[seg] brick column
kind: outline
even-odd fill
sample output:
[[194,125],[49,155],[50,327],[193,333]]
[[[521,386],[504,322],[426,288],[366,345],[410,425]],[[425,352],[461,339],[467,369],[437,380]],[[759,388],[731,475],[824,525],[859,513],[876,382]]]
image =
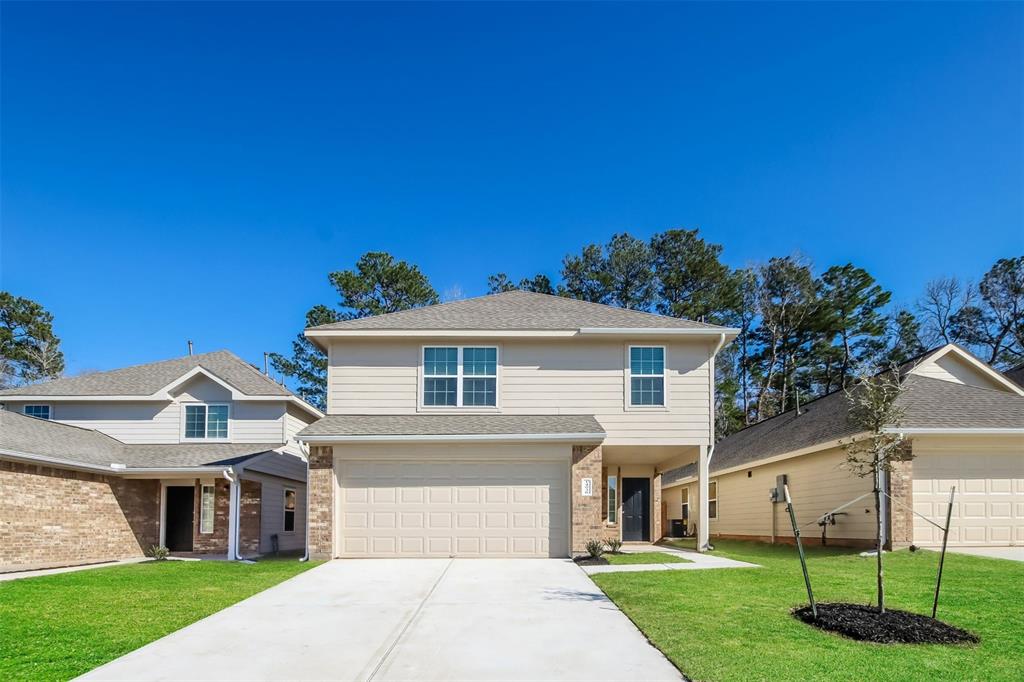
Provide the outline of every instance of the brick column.
[[[602,497],[601,493],[602,451],[599,445],[572,446],[572,474],[571,478],[572,494],[572,553],[584,552],[587,540],[604,538],[604,529],[602,521]],[[593,480],[592,496],[587,497],[582,496],[582,481],[585,477]]]
[[329,559],[333,557],[333,532],[335,480],[333,466],[333,448],[329,446],[311,446],[309,457],[309,478],[307,482],[307,493],[309,497],[308,541],[310,557],[316,560]]
[[663,517],[662,490],[662,472],[656,472],[654,476],[652,484],[653,510],[653,519],[651,541],[656,543],[665,536],[664,528],[665,522]]
[[910,510],[913,506],[913,460],[893,461],[889,477],[889,492],[892,498],[889,505],[890,513],[890,546],[895,549],[909,546],[913,541],[913,530],[914,524],[913,515]]
[[246,556],[258,555],[260,551],[262,491],[262,483],[258,481],[241,480],[239,531],[239,556]]

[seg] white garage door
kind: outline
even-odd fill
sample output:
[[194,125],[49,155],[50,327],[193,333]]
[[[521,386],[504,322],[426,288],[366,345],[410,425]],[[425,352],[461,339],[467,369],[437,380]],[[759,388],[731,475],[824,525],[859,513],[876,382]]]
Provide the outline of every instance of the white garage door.
[[[913,459],[913,482],[914,509],[942,525],[945,520],[950,486],[956,486],[949,545],[1024,545],[1024,454],[929,453]],[[914,543],[925,546],[941,545],[942,532],[915,516]]]
[[568,463],[563,461],[506,460],[486,462],[466,461],[343,461],[339,462],[339,557],[561,557],[568,556]]

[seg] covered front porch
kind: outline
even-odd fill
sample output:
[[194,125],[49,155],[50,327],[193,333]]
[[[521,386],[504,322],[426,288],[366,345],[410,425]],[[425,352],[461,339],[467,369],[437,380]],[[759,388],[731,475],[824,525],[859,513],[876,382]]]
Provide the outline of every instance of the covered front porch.
[[[574,532],[573,551],[582,551],[588,539],[619,540],[625,543],[653,543],[672,535],[672,520],[686,520],[680,525],[685,533],[695,532],[697,551],[706,551],[708,544],[708,447],[703,445],[659,446],[602,445],[594,447],[578,447],[574,449],[573,464]],[[662,490],[662,477],[666,472],[690,465],[698,472],[698,485],[704,494],[698,496],[698,503],[694,509],[677,504],[669,505]],[[593,477],[592,496],[585,495],[588,477]]]

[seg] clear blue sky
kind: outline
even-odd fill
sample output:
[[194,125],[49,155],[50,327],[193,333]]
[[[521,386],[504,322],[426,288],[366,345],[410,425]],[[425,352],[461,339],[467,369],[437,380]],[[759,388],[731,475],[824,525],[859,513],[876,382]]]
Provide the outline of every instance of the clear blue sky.
[[902,303],[914,300],[927,280],[945,274],[977,279],[997,258],[1024,252],[1024,4],[986,4],[522,5],[2,4],[2,226],[0,286],[43,303],[54,315],[72,373],[182,355],[189,337],[200,351],[226,347],[257,363],[265,350],[287,350],[310,305],[336,301],[325,273],[350,266],[365,250],[386,250],[420,265],[437,289],[483,294],[488,273],[556,275],[563,255],[622,230],[643,237],[668,227],[699,227],[734,266],[800,250],[822,268],[849,260],[870,270]]

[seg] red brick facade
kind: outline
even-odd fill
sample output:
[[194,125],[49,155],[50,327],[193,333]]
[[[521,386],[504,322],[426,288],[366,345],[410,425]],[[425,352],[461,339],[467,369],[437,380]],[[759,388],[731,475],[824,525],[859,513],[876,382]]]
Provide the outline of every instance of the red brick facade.
[[151,546],[159,543],[159,515],[160,493],[159,482],[154,480],[129,480],[98,474],[0,460],[0,568],[7,569],[70,565],[139,557]]
[[307,492],[309,496],[308,542],[310,557],[314,559],[328,559],[333,557],[333,531],[335,478],[334,473],[333,448],[329,446],[314,446],[310,448]]

